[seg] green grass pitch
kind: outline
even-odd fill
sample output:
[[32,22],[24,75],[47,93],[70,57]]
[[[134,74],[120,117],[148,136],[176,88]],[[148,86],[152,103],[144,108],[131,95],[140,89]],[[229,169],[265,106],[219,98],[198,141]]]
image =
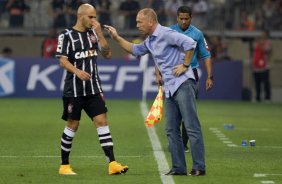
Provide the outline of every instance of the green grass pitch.
[[[115,147],[115,153],[117,161],[129,165],[129,171],[124,175],[108,176],[106,160],[99,144],[95,127],[87,116],[83,114],[79,130],[74,140],[70,160],[75,172],[78,172],[78,176],[61,176],[57,174],[60,162],[60,138],[65,124],[60,118],[62,110],[62,104],[61,99],[10,99],[0,98],[0,184],[31,183],[46,183],[50,184],[59,183],[74,184],[81,183],[86,184],[90,183],[105,184],[112,183],[135,184],[161,184],[157,163],[153,155],[152,147],[146,129],[140,108],[140,101],[134,100],[107,100],[108,117]],[[259,184],[265,181],[277,183],[282,183],[282,104],[261,104],[244,102],[204,101],[199,100],[198,105],[198,112],[202,127],[204,137],[206,152],[207,175],[203,177],[177,176],[173,177],[175,184],[191,183],[196,184]],[[167,159],[170,166],[170,157],[167,147],[167,141],[164,129],[165,125],[165,119],[160,123],[156,124],[155,128]],[[241,147],[242,139],[256,139],[256,146]],[[188,173],[191,168],[191,155],[187,152],[187,159]],[[224,130],[224,124],[234,124],[234,130]],[[264,174],[263,177],[254,177],[254,174]],[[148,101],[148,109],[153,102]],[[229,148],[229,144],[234,145]]]

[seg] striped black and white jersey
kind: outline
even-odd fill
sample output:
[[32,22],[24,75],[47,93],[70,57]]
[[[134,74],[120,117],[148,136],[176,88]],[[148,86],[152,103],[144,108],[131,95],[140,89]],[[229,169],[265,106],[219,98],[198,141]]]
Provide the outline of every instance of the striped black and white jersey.
[[58,37],[58,44],[57,48],[56,57],[67,57],[73,66],[81,70],[88,72],[92,77],[90,81],[84,81],[80,79],[74,74],[68,71],[66,75],[63,95],[66,97],[74,97],[91,95],[103,92],[102,91],[100,80],[98,75],[97,62],[96,64],[98,50],[100,50],[99,40],[95,32],[91,28],[85,32],[80,32],[71,28],[64,30]]

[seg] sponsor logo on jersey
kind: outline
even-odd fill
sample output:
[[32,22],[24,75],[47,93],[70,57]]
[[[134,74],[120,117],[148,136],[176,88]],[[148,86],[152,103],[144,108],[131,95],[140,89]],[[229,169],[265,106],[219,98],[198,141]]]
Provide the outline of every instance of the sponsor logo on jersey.
[[86,50],[88,51],[76,52],[75,55],[75,59],[82,59],[94,56],[97,56],[97,54],[96,50]]
[[15,77],[15,64],[13,60],[8,59],[4,58],[0,58],[0,96],[6,96],[14,93],[15,89],[14,79]]
[[64,34],[61,34],[58,38],[57,52],[61,53],[62,51],[63,42],[64,38]]

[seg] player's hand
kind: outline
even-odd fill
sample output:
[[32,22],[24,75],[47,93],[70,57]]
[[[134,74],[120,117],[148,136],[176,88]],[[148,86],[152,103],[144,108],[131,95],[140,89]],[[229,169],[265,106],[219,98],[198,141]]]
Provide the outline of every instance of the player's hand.
[[111,37],[111,38],[116,39],[117,39],[118,35],[119,36],[115,28],[111,26],[107,25],[104,25],[104,29],[108,32]]
[[173,70],[173,74],[178,77],[179,76],[186,72],[188,69],[189,68],[186,68],[183,64],[179,64],[179,65],[174,66]]
[[206,80],[206,89],[207,91],[211,89],[213,86],[213,80],[209,78]]
[[92,27],[95,31],[97,33],[102,33],[101,28],[101,24],[95,19],[93,19],[92,22]]
[[75,73],[81,80],[86,81],[91,79],[91,75],[88,73],[84,71],[80,70],[79,70]]
[[162,76],[160,74],[156,74],[156,84],[157,82],[158,86],[162,86],[163,84]]

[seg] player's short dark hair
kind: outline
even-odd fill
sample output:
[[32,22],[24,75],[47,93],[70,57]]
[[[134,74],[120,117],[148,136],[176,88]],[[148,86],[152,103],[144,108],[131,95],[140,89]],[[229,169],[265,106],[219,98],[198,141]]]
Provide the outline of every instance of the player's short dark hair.
[[190,17],[192,14],[192,9],[188,6],[180,6],[177,11],[177,15],[178,17],[180,13],[188,13]]

